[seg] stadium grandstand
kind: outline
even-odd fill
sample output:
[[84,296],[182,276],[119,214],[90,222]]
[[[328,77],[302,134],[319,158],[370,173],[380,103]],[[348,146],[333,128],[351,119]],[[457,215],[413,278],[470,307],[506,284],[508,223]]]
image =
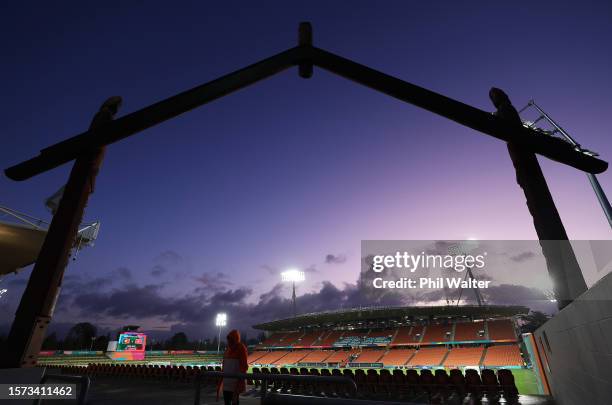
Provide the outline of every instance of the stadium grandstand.
[[516,306],[445,306],[441,307],[413,307],[367,308],[307,314],[257,325],[253,328],[265,331],[268,337],[255,348],[249,358],[249,364],[256,367],[279,366],[357,367],[374,368],[494,367],[517,368],[526,366],[530,361],[522,354],[520,336],[518,332],[517,317],[528,312],[528,308]]
[[[537,385],[535,374],[528,368],[529,362],[518,331],[517,317],[529,311],[523,307],[479,306],[448,307],[370,308],[308,314],[258,325],[253,328],[265,331],[267,337],[260,343],[251,347],[248,359],[250,373],[273,376],[294,375],[347,377],[355,382],[357,398],[434,401],[436,395],[446,395],[453,390],[462,395],[469,393],[471,398],[481,398],[483,394],[503,397],[510,402],[521,394],[542,394]],[[71,375],[85,375],[97,379],[148,380],[192,384],[198,377],[209,391],[214,390],[216,378],[206,376],[207,372],[221,370],[221,353],[201,351],[171,350],[167,351],[147,351],[144,360],[117,360],[103,352],[40,352],[39,365]],[[270,382],[267,390],[318,396],[348,396],[347,387],[322,381],[309,383]],[[249,380],[247,396],[256,397],[263,387],[261,380]]]

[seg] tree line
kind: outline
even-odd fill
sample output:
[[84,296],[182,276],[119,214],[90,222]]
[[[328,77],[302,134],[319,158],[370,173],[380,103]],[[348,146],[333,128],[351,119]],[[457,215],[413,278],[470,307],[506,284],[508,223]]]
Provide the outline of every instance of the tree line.
[[[60,339],[55,332],[48,334],[43,341],[42,350],[83,350],[106,351],[109,341],[116,340],[121,332],[130,331],[138,331],[140,327],[137,325],[126,325],[121,328],[115,333],[98,334],[98,330],[96,326],[88,322],[80,322],[71,327],[64,338]],[[166,339],[158,339],[147,336],[146,350],[211,350],[216,351],[218,346],[217,336],[212,339],[206,338],[190,340],[184,332],[178,332]],[[246,333],[241,333],[243,342],[248,345],[254,345],[262,341],[264,337],[262,333],[256,338],[249,338]],[[222,333],[221,340],[219,347],[223,350],[225,347],[224,334]],[[4,346],[6,340],[6,336],[0,336],[0,347]]]

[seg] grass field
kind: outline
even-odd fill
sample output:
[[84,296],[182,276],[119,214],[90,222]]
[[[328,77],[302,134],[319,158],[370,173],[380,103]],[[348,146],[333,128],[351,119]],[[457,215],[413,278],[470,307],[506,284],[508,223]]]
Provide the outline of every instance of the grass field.
[[514,376],[516,385],[518,389],[520,394],[529,395],[539,395],[538,386],[535,374],[532,369],[513,369],[512,372]]

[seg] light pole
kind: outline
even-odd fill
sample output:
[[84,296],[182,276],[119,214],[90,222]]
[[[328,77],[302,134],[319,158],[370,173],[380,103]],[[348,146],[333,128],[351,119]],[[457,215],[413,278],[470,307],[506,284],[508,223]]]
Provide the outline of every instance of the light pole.
[[97,338],[95,337],[91,337],[91,340],[90,351],[93,351],[93,347],[94,343]]
[[221,331],[222,327],[226,326],[227,322],[227,315],[224,313],[218,313],[216,317],[216,325],[219,329],[218,342],[218,347],[217,352],[220,353],[220,339]]
[[296,291],[295,286],[296,282],[300,282],[305,280],[305,273],[298,270],[292,269],[281,273],[282,281],[285,282],[292,282],[292,291],[293,313],[294,318],[297,314],[296,305]]

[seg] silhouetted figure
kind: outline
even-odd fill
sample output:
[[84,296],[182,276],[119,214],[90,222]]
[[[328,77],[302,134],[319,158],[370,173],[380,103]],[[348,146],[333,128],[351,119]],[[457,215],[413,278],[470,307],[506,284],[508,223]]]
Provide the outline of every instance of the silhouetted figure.
[[[246,346],[240,341],[240,333],[236,330],[231,330],[227,336],[227,348],[224,354],[223,360],[222,371],[228,373],[246,373],[248,369],[248,362],[247,360],[248,354]],[[225,405],[239,405],[239,395],[246,391],[246,383],[244,379],[230,378],[223,378],[217,389],[217,398],[220,391],[223,390],[223,397]]]

